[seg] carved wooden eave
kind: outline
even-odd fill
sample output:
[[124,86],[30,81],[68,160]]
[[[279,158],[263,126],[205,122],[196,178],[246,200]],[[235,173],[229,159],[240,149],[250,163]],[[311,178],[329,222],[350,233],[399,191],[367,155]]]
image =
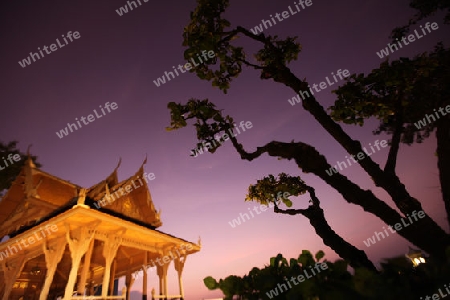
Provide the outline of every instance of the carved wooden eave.
[[[157,211],[154,206],[147,182],[144,178],[144,162],[136,173],[128,178],[114,185],[110,185],[106,181],[102,181],[103,186],[95,186],[95,192],[91,188],[88,192],[88,197],[94,201],[99,208],[103,209],[113,211],[128,217],[138,220],[156,228],[162,225],[162,222],[160,218],[160,211]],[[128,186],[132,187],[130,192],[126,192],[126,187]]]
[[[55,276],[51,285],[53,290],[58,286],[63,287],[66,282],[70,288],[70,279],[79,278],[85,274],[89,274],[89,282],[105,283],[105,257],[114,258],[114,278],[129,275],[131,271],[136,272],[143,269],[143,262],[150,262],[157,266],[156,261],[162,257],[177,254],[175,265],[179,267],[181,257],[183,265],[186,256],[200,251],[201,246],[173,236],[155,229],[150,229],[141,225],[106,214],[82,204],[75,204],[73,207],[45,221],[7,241],[0,244],[0,253],[4,253],[15,246],[18,251],[9,254],[8,263],[13,263],[20,258],[15,264],[22,266],[13,282],[27,282],[34,267],[51,269]],[[87,250],[78,250],[77,245],[69,246],[71,242],[80,243],[85,237],[89,237],[88,243],[92,242],[88,273],[84,272],[82,267],[78,268],[72,276],[63,270],[71,270],[75,254],[81,257]],[[18,250],[18,241],[24,240],[29,241],[33,236],[41,239]],[[105,249],[110,249],[112,239],[117,241],[116,247],[113,253],[105,253]],[[59,253],[57,269],[50,259],[55,253]],[[4,278],[10,270],[5,267],[0,268],[0,278]],[[43,237],[42,232],[49,228],[57,228]],[[0,291],[3,286],[0,282]]]
[[59,178],[36,168],[30,157],[28,158],[19,174],[13,182],[10,188],[0,202],[0,238],[4,236],[15,232],[24,226],[30,225],[36,222],[53,211],[67,203],[71,199],[77,196],[77,192],[81,187]]
[[[0,239],[6,235],[13,234],[25,226],[30,226],[59,208],[67,204],[79,195],[83,188],[38,169],[29,157],[21,171],[0,203]],[[120,165],[120,161],[111,174],[104,180],[87,189],[85,197],[94,200],[101,209],[108,210],[145,223],[155,228],[162,225],[159,211],[155,209],[147,183],[143,178],[146,159],[137,172],[132,176],[118,183],[117,171]],[[99,201],[112,194],[121,195],[112,202],[102,206]],[[123,194],[123,190],[129,185],[133,185],[131,192]]]
[[94,185],[87,190],[89,190],[87,196],[93,199],[94,199],[97,194],[104,192],[105,186],[114,186],[118,184],[118,175],[117,171],[121,164],[121,160],[120,158],[118,164],[116,167],[111,173],[110,175],[100,182]]
[[[0,237],[9,235],[9,239],[0,242],[0,279],[0,296],[2,300],[11,299],[18,300],[23,294],[39,300],[52,299],[64,295],[64,299],[82,299],[76,297],[72,297],[73,293],[94,295],[94,287],[102,286],[102,295],[94,299],[120,299],[116,296],[111,297],[113,280],[124,276],[128,295],[122,294],[121,299],[129,299],[129,292],[137,273],[142,274],[144,283],[148,279],[147,274],[150,267],[155,267],[159,280],[160,295],[168,295],[167,270],[172,261],[177,273],[180,291],[176,298],[183,299],[182,273],[187,256],[200,251],[201,247],[200,241],[196,244],[155,229],[161,225],[160,214],[155,208],[144,175],[144,162],[136,173],[123,181],[118,181],[117,170],[121,162],[106,179],[86,189],[37,169],[33,162],[29,159],[0,203]],[[99,206],[106,196],[113,197],[115,201]],[[147,291],[145,283],[143,287],[143,294]],[[49,233],[50,228],[58,229]],[[36,270],[43,270],[36,274]],[[28,241],[27,245],[22,243]]]

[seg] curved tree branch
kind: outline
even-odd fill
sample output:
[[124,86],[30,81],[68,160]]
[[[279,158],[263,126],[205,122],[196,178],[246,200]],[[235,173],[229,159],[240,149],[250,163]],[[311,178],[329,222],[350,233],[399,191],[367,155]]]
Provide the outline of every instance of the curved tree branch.
[[[370,157],[366,157],[358,162],[361,166],[372,178],[376,185],[383,188],[391,197],[393,201],[403,214],[407,215],[415,211],[423,211],[421,203],[409,194],[404,185],[395,173],[385,172]],[[302,105],[343,148],[351,155],[356,155],[361,152],[364,153],[360,142],[352,139],[342,128],[342,127],[331,118],[312,94],[302,101]],[[286,65],[277,60],[272,64],[263,70],[271,76],[264,76],[261,78],[271,78],[276,82],[282,83],[297,93],[310,93],[307,82],[303,81],[296,77]],[[427,216],[421,221],[422,225],[419,230],[426,238],[427,232],[433,232],[438,236],[436,241],[440,248],[431,252],[439,251],[441,257],[445,257],[444,250],[450,243],[450,237],[431,217]],[[238,26],[238,31],[255,40],[263,43],[266,47],[269,40],[262,35],[256,36],[244,28]],[[269,42],[271,45],[267,46],[276,53],[280,53],[276,56],[282,57],[283,55],[276,47]],[[258,148],[253,155],[257,155],[262,150]]]
[[[213,5],[206,1],[202,1],[191,16],[191,21],[184,31],[184,45],[189,47],[184,54],[187,58],[204,49],[211,49],[216,52],[222,72],[214,72],[208,65],[216,65],[216,60],[206,62],[204,66],[195,70],[200,79],[213,80],[212,84],[220,87],[225,93],[229,86],[231,81],[240,74],[245,53],[242,47],[236,47],[230,44],[234,37],[239,33],[264,45],[256,54],[256,58],[263,67],[260,78],[267,79],[271,78],[276,82],[281,83],[292,89],[296,93],[301,93],[309,96],[302,101],[302,105],[337,142],[351,155],[357,155],[364,152],[360,142],[352,139],[328,114],[310,91],[307,82],[296,77],[287,66],[289,62],[296,59],[301,48],[294,38],[289,37],[283,40],[262,34],[256,35],[241,26],[236,27],[224,40],[223,35],[226,28],[230,27],[230,23],[220,16],[228,5],[228,1],[218,1]],[[304,172],[312,172],[323,179],[341,193],[347,201],[360,205],[366,210],[381,218],[388,224],[393,225],[400,220],[399,214],[385,203],[374,196],[372,192],[363,190],[340,174],[327,177],[325,170],[330,167],[325,158],[309,145],[299,143],[290,145],[285,143],[271,142],[252,153],[247,153],[236,140],[231,140],[243,159],[252,160],[265,153],[272,156],[295,160],[298,166],[302,168]],[[420,202],[410,195],[396,174],[384,171],[369,156],[357,161],[373,180],[376,186],[382,187],[390,196],[395,204],[404,215],[423,210]],[[402,230],[400,234],[426,251],[443,256],[445,247],[450,244],[450,237],[429,215],[420,220],[420,227],[415,223]],[[218,129],[213,126],[196,124],[199,140],[208,135],[208,129]],[[433,238],[429,238],[429,231],[434,234]],[[311,162],[315,158],[319,158],[318,162]],[[183,121],[178,119],[183,127]],[[208,150],[214,152],[214,148]]]
[[[242,159],[251,161],[266,153],[271,156],[295,161],[298,167],[306,173],[313,173],[339,192],[347,202],[361,206],[364,210],[373,214],[392,227],[402,220],[399,213],[384,202],[379,199],[369,190],[364,190],[341,174],[326,173],[332,168],[328,163],[323,155],[310,145],[300,142],[285,143],[273,141],[261,147],[257,147],[256,151],[248,153],[237,140],[235,135],[230,134],[229,138]],[[186,119],[197,119],[195,125],[197,129],[197,138],[213,145],[216,140],[215,134],[222,131],[231,132],[233,128],[233,120],[230,116],[222,117],[220,110],[216,109],[214,105],[206,100],[191,100],[185,105],[177,104],[172,102],[168,104],[172,118],[170,130],[186,126]],[[445,257],[445,247],[449,244],[448,235],[426,214],[425,217],[401,230],[399,234],[420,248],[435,256]],[[222,143],[213,147],[208,147],[208,151],[213,153]],[[432,239],[429,235],[430,231],[434,234]],[[417,209],[416,213],[423,210]],[[206,123],[212,119],[212,123]],[[224,140],[223,136],[219,140]]]
[[[242,159],[251,161],[264,154],[271,156],[295,161],[298,167],[302,169],[304,173],[313,173],[322,179],[342,195],[347,202],[361,206],[364,210],[375,215],[388,225],[393,226],[401,221],[402,216],[388,205],[379,199],[369,190],[364,190],[344,176],[339,173],[330,176],[325,172],[332,167],[327,162],[324,156],[319,153],[315,148],[307,144],[301,142],[293,143],[286,143],[273,141],[261,147],[257,147],[257,150],[253,152],[247,152],[235,137],[231,137],[232,144],[240,155]],[[428,215],[419,222],[414,222],[397,233],[405,238],[419,247],[431,254],[440,257],[445,255],[442,251],[445,247],[448,236],[443,230],[435,232],[435,236],[431,241],[428,237],[428,230],[424,224]]]
[[403,131],[403,109],[401,103],[403,100],[401,94],[396,100],[396,112],[394,123],[395,121],[395,127],[391,141],[391,145],[385,167],[384,166],[384,171],[387,173],[395,176],[395,171],[400,141],[401,143],[401,138]]
[[442,195],[447,216],[447,223],[450,227],[450,161],[450,118],[449,117],[441,119],[438,123],[436,134],[437,141],[437,145],[438,169],[440,170],[439,177]]
[[312,204],[306,209],[280,209],[275,201],[274,212],[277,213],[295,215],[300,214],[306,217],[314,228],[316,233],[321,237],[324,244],[330,247],[342,258],[348,261],[351,266],[356,269],[362,267],[366,268],[374,272],[378,272],[376,268],[368,258],[365,252],[357,248],[346,241],[330,227],[324,215],[323,209],[320,206],[320,202],[315,193],[315,189],[307,185],[306,188],[311,197]]

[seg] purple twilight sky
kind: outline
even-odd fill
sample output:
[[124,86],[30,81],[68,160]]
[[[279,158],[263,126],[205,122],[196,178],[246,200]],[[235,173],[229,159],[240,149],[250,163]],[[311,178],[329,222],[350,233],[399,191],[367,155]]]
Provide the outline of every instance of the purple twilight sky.
[[[186,300],[219,297],[221,292],[209,292],[203,284],[203,278],[210,275],[216,278],[246,274],[253,266],[262,267],[278,252],[289,258],[298,256],[302,249],[325,251],[327,260],[337,259],[336,254],[322,243],[307,220],[301,216],[275,215],[272,210],[262,213],[234,228],[228,223],[255,205],[244,201],[248,185],[268,174],[284,172],[300,176],[316,190],[328,221],[335,231],[368,254],[369,258],[378,263],[381,258],[407,253],[408,245],[402,237],[392,236],[368,248],[362,242],[385,225],[379,219],[346,202],[338,193],[311,174],[303,174],[293,162],[264,156],[252,162],[242,161],[229,141],[213,155],[207,153],[194,158],[188,155],[197,142],[193,126],[172,132],[164,131],[170,121],[168,101],[185,102],[190,98],[208,98],[238,122],[249,121],[254,126],[237,136],[248,151],[273,140],[306,142],[317,148],[333,165],[348,155],[299,104],[293,106],[287,101],[296,95],[293,91],[272,81],[260,81],[258,72],[247,68],[233,83],[227,95],[190,73],[183,74],[158,87],[153,82],[175,66],[184,63],[182,40],[183,29],[196,5],[196,1],[148,1],[121,16],[115,11],[128,3],[123,0],[34,1],[8,0],[0,3],[0,68],[2,72],[0,84],[1,113],[0,122],[0,139],[5,142],[16,139],[22,152],[32,143],[32,153],[38,156],[45,171],[87,188],[105,178],[114,169],[121,156],[120,180],[134,174],[147,154],[146,172],[154,172],[156,179],[148,183],[155,206],[162,211],[162,231],[195,242],[201,237],[202,251],[187,258],[184,274]],[[375,53],[386,46],[390,32],[395,26],[404,25],[415,12],[408,7],[408,0],[372,0],[320,1],[312,0],[312,5],[263,32],[270,34],[298,36],[303,48],[298,60],[289,65],[294,73],[312,83],[319,83],[339,69],[366,74],[383,62]],[[436,219],[446,229],[434,153],[436,144],[434,135],[422,144],[401,147],[397,170],[412,195],[421,200],[427,213]],[[225,16],[232,24],[252,28],[271,15],[284,11],[295,4],[292,0],[270,1],[231,1]],[[449,27],[442,24],[442,14],[420,22],[438,22],[439,29],[391,54],[391,59],[428,51],[441,39],[448,47]],[[102,106],[107,103],[117,102],[117,108],[60,139],[56,133]],[[388,137],[371,135],[378,122],[370,120],[364,128],[343,125],[346,130],[365,145]],[[369,177],[356,165],[341,171],[359,184],[372,190],[391,205],[386,193],[374,187]],[[56,43],[57,38],[63,45],[24,67],[18,63],[40,48]],[[337,84],[316,94],[318,101],[328,108],[336,97],[331,93]],[[388,151],[386,147],[371,156],[375,161],[384,164]],[[171,265],[169,288],[171,294],[177,293],[176,275]],[[79,33],[79,38],[65,44],[62,39],[70,31]],[[157,276],[153,270],[149,290],[157,286]],[[294,207],[305,207],[308,200],[294,201]],[[140,291],[143,282],[136,280],[132,290]],[[258,46],[243,39],[242,44],[252,49]]]

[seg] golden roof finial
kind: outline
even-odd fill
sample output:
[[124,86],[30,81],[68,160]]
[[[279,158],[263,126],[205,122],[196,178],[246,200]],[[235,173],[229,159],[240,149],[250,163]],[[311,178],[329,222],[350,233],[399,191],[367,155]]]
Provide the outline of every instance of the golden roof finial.
[[119,161],[117,166],[116,167],[114,171],[117,171],[121,164],[121,157],[119,157]]
[[28,166],[32,168],[36,168],[36,166],[33,161],[31,157],[30,150],[30,149],[32,146],[32,144],[30,144],[27,149],[27,162]]
[[85,203],[86,193],[87,195],[87,189],[85,188],[81,188],[78,193],[78,198],[77,205],[84,205]]

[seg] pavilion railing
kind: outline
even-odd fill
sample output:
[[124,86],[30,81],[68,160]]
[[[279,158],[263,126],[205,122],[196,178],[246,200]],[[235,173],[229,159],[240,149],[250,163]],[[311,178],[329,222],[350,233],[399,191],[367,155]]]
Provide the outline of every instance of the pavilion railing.
[[183,300],[183,299],[182,295],[156,295],[155,289],[152,289],[151,293],[152,297],[152,300],[159,299],[169,300],[170,299],[179,299]]
[[105,296],[107,297],[99,296],[73,296],[69,299],[74,300],[91,300],[95,299],[100,300],[106,300],[115,299],[124,300],[126,299],[126,295],[119,295],[117,296]]
[[125,300],[126,298],[127,292],[126,287],[123,287],[121,295],[113,296],[105,296],[107,297],[100,296],[96,296],[74,295],[69,298],[71,300],[114,300],[112,299],[121,300]]
[[152,300],[158,299],[162,299],[166,300],[171,299],[183,299],[181,295],[153,295],[152,293]]

